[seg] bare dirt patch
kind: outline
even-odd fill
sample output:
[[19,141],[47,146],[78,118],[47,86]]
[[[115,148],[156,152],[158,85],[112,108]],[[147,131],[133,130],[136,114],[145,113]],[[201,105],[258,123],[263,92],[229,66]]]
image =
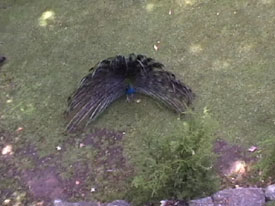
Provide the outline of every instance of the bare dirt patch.
[[[11,161],[11,158],[5,158],[4,178],[13,178],[18,177],[18,181],[26,190],[30,199],[44,206],[51,205],[54,199],[72,200],[79,197],[83,200],[91,200],[91,193],[95,199],[100,199],[101,194],[108,194],[116,191],[123,190],[118,186],[129,177],[132,171],[123,155],[123,148],[121,144],[123,137],[123,133],[118,131],[112,131],[105,129],[96,129],[94,132],[87,135],[82,140],[75,138],[68,138],[67,142],[63,143],[62,150],[44,157],[40,157],[36,147],[31,144],[25,144],[22,148],[18,148],[15,153],[17,159],[21,159],[25,161]],[[85,148],[96,150],[96,154],[93,159],[88,157],[75,159],[67,164],[63,165],[67,154],[75,155],[74,152]],[[13,193],[12,189],[0,192],[5,193],[5,197],[9,197]],[[71,146],[80,145],[78,150],[74,150],[70,153]],[[85,156],[85,152],[80,154]],[[68,175],[68,170],[71,173]]]
[[64,184],[62,180],[58,175],[56,171],[56,168],[47,168],[43,170],[40,169],[32,171],[27,171],[23,172],[22,177],[22,178],[24,182],[28,187],[31,194],[36,200],[43,200],[46,202],[50,202],[55,199],[57,198],[62,199],[67,198],[67,196],[64,189]]
[[228,187],[249,186],[256,186],[250,181],[255,174],[251,174],[251,166],[258,160],[254,154],[248,152],[248,150],[241,146],[233,144],[219,138],[215,143],[214,147],[214,151],[218,156],[216,167],[222,179],[223,183],[223,187],[228,188]]

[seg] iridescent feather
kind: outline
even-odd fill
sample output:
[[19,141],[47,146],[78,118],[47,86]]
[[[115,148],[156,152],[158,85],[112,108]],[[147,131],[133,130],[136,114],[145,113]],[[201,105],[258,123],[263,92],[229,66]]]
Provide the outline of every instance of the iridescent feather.
[[78,88],[69,98],[68,103],[69,105],[68,112],[72,118],[66,128],[69,132],[74,130],[81,122],[86,122],[86,124],[94,120],[113,102],[123,96],[135,93],[139,93],[147,95],[159,100],[169,107],[179,113],[183,113],[192,102],[195,96],[191,89],[180,81],[176,79],[175,75],[170,72],[164,70],[164,65],[151,58],[141,55],[130,54],[128,57],[118,56],[101,61],[96,66],[91,69],[89,74],[82,79]]

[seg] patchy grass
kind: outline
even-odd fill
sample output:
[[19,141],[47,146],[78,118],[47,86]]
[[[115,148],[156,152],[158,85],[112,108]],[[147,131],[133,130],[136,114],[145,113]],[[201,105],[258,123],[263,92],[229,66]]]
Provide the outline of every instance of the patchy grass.
[[[167,65],[167,69],[182,77],[183,81],[192,87],[197,95],[195,107],[198,112],[207,106],[220,126],[217,137],[245,146],[256,145],[263,140],[268,140],[275,132],[275,110],[274,106],[275,98],[273,94],[275,90],[275,50],[273,30],[275,25],[275,0],[249,0],[233,1],[197,0],[145,1],[122,0],[66,1],[2,0],[0,4],[0,53],[8,58],[7,63],[0,68],[0,105],[1,149],[8,144],[12,144],[14,154],[8,157],[1,155],[11,166],[21,171],[41,166],[30,156],[22,156],[21,151],[31,145],[35,148],[37,160],[52,156],[52,162],[43,163],[44,167],[58,163],[65,168],[79,158],[84,161],[94,157],[101,150],[97,148],[95,154],[87,148],[81,150],[74,144],[69,144],[72,139],[85,139],[85,134],[72,136],[64,134],[65,119],[63,113],[66,108],[66,100],[90,67],[102,59],[119,54],[142,53],[155,58]],[[175,129],[174,125],[177,121],[177,115],[150,99],[137,95],[141,99],[141,103],[126,103],[125,99],[121,99],[114,104],[90,126],[91,130],[98,128],[125,132],[124,139],[138,138],[145,132],[154,132],[168,135]],[[1,192],[3,188],[20,193],[20,187],[15,184],[9,184],[1,180],[0,186]],[[71,177],[65,169],[59,171],[61,176]],[[158,51],[154,50],[153,45],[160,41]],[[98,190],[97,198],[107,199]],[[109,196],[115,198],[118,191],[110,192]],[[67,150],[56,151],[58,145]],[[1,174],[8,169],[1,165]],[[96,175],[89,180],[92,185]]]

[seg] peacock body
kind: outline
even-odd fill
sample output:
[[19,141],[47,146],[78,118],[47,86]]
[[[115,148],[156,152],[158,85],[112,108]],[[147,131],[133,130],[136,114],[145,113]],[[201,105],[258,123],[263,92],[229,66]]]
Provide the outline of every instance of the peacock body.
[[159,100],[174,110],[179,113],[183,113],[191,103],[195,96],[191,89],[183,83],[176,79],[175,75],[170,72],[164,70],[164,65],[151,58],[141,55],[130,54],[128,57],[118,56],[106,59],[100,62],[90,69],[89,74],[82,79],[79,86],[73,94],[69,97],[68,102],[69,107],[67,112],[71,115],[71,119],[67,127],[67,131],[72,131],[83,121],[89,122],[96,119],[111,103],[125,95],[131,95],[135,93],[145,94]]

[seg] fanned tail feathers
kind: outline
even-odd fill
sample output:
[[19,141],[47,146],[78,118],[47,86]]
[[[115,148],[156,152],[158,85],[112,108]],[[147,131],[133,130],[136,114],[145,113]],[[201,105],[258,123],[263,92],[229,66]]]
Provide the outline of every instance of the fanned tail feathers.
[[163,102],[165,104],[179,113],[183,113],[186,109],[191,103],[194,98],[194,94],[190,88],[182,83],[178,79],[177,81],[175,77],[172,73],[162,70],[153,70],[145,76],[137,77],[136,84],[136,88],[137,92],[148,95]]
[[96,67],[91,69],[88,75],[82,79],[79,87],[68,100],[69,107],[68,114],[73,113],[71,120],[67,126],[66,130],[71,131],[75,130],[77,126],[84,120],[88,121],[86,124],[93,120],[99,115],[114,101],[124,95],[127,85],[124,81],[124,79],[112,73],[111,68],[107,64],[106,60],[99,63]]
[[74,130],[80,123],[86,121],[88,123],[93,120],[99,115],[113,102],[122,96],[126,94],[129,87],[133,87],[133,91],[150,96],[162,102],[174,110],[179,113],[183,113],[191,103],[195,96],[191,89],[180,81],[176,79],[175,75],[170,72],[164,70],[164,65],[151,58],[147,58],[146,56],[130,54],[129,57],[118,56],[101,61],[95,67],[91,69],[89,74],[82,79],[78,88],[68,100],[69,107],[68,112],[72,118],[66,128],[69,132]]

